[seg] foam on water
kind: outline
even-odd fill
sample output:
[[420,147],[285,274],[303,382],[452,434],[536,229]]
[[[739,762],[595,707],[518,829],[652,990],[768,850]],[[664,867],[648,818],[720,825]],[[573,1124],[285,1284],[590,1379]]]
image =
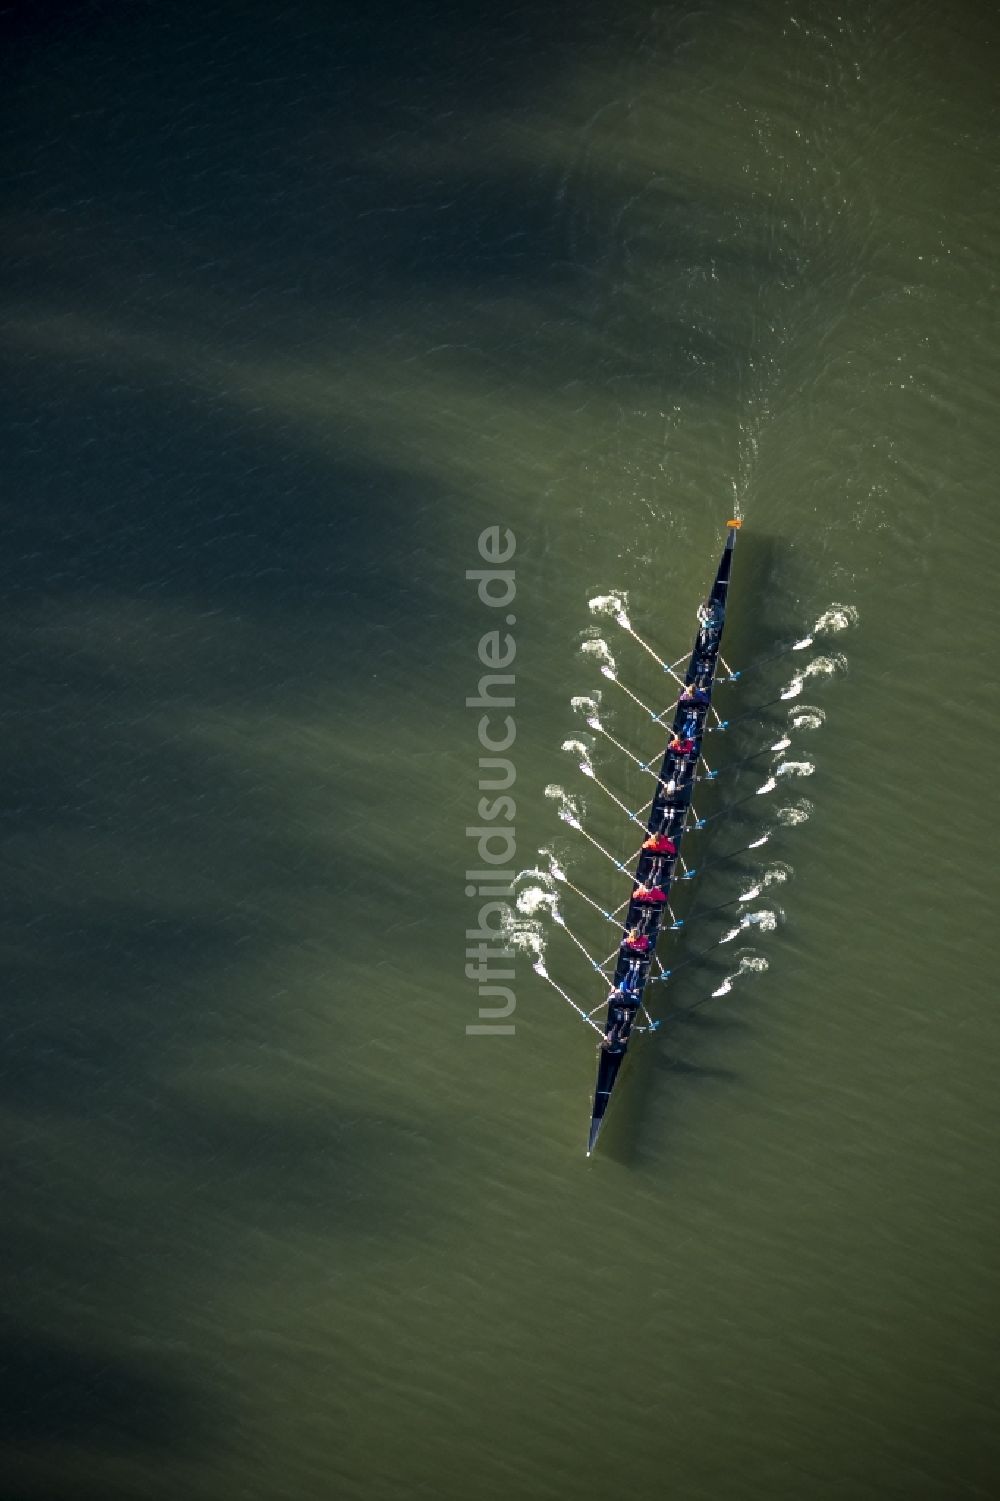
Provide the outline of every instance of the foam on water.
[[776,815],[779,822],[786,826],[797,826],[805,822],[810,817],[814,807],[807,799],[802,799],[796,804],[786,806],[778,809]]
[[627,595],[624,591],[612,590],[608,594],[596,596],[588,601],[588,607],[593,614],[609,616],[621,622],[619,617],[624,616],[627,620]]
[[547,911],[549,915],[558,920],[558,898],[554,892],[541,886],[530,886],[518,893],[516,900],[517,911],[527,917],[531,917],[538,913]]
[[519,916],[513,910],[503,917],[500,934],[506,947],[517,952],[534,955],[537,962],[543,962],[546,946],[546,936],[541,922],[532,918],[528,912]]
[[745,973],[759,973],[767,970],[768,962],[763,956],[743,955],[740,959],[736,970],[726,977],[717,989],[711,993],[713,997],[720,997],[730,993],[736,980]]
[[554,852],[544,847],[538,850],[540,856],[548,861],[549,865],[548,877],[556,881],[564,882],[568,879],[565,869],[559,861]]
[[591,718],[597,719],[600,708],[600,690],[595,690],[592,694],[575,696],[570,699],[570,703],[573,710],[588,716],[588,724]]
[[816,657],[806,665],[802,672],[802,678],[808,678],[814,676],[829,677],[838,672],[846,672],[848,664],[846,656],[842,653],[835,653],[830,655]]
[[791,775],[806,777],[813,774],[815,770],[815,765],[807,761],[799,762],[783,761],[776,767],[776,776]]
[[606,641],[599,637],[583,641],[580,647],[580,652],[594,657],[607,669],[612,673],[617,672],[615,660]]
[[544,790],[544,795],[557,803],[557,816],[572,827],[578,829],[582,828],[582,820],[584,808],[581,800],[573,797],[564,789],[557,784],[548,784]]
[[[803,690],[806,680],[812,677],[829,677],[838,672],[847,672],[847,657],[841,653],[816,657],[792,677],[780,695],[784,701],[797,697]],[[809,711],[814,713],[819,711]]]
[[790,727],[795,730],[808,729],[817,729],[825,722],[826,714],[824,710],[815,706],[802,704],[789,712]]
[[825,612],[820,615],[813,627],[813,633],[817,634],[821,632],[833,633],[842,631],[856,624],[859,618],[859,612],[855,606],[833,603]]

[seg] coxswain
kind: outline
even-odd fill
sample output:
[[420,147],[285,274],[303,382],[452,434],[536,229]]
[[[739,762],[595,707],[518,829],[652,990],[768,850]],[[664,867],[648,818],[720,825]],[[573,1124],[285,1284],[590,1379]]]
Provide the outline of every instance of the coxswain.
[[642,849],[653,854],[675,856],[677,852],[677,847],[674,841],[664,833],[658,833],[652,835],[643,842]]
[[624,1047],[628,1040],[629,1030],[627,1017],[623,1017],[618,1023],[612,1023],[605,1034],[603,1035],[599,1044],[599,1050],[612,1050],[618,1047]]

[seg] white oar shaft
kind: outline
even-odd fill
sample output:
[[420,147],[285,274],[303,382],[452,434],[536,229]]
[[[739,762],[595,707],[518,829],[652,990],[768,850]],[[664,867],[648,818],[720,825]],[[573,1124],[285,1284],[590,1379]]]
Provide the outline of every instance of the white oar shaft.
[[596,774],[590,767],[583,772],[600,787],[605,793],[626,815],[632,821],[641,824],[641,822],[622,800],[617,797],[611,790]]
[[604,726],[597,721],[588,721],[590,727],[605,737],[631,761],[643,771],[649,771],[648,765],[606,730]]
[[621,872],[627,873],[627,866],[609,851],[584,828],[581,823],[577,822],[571,825],[575,829]]
[[563,919],[557,917],[558,925],[566,932],[568,936],[587,960],[592,968],[603,973],[604,967],[608,962],[607,958],[601,962],[596,961],[585,946],[573,932]]
[[654,720],[658,720],[659,716],[655,712],[618,678],[617,674],[606,668],[603,673],[613,682],[635,703]]
[[614,916],[605,909],[593,898],[563,875],[554,878],[574,892],[584,901],[608,921],[614,922]]
[[602,1036],[603,1030],[569,995],[552,977],[546,969],[540,969],[536,967],[536,972],[550,984],[583,1020]]

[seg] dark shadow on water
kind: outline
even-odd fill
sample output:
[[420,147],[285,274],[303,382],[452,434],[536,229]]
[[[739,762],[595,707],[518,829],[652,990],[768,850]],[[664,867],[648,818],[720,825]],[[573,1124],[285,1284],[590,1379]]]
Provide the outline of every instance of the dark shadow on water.
[[[631,1166],[645,1157],[644,1134],[649,1129],[650,1103],[655,1094],[657,1101],[657,1120],[665,1122],[664,1131],[668,1134],[673,1109],[683,1110],[683,1097],[690,1088],[712,1088],[734,1082],[740,1077],[737,1069],[699,1064],[695,1059],[678,1057],[679,1038],[675,1032],[672,1037],[657,1035],[640,1039],[643,1046],[630,1052],[628,1073],[623,1074],[601,1135],[598,1151],[621,1166]],[[669,1108],[662,1107],[664,1096],[673,1102]]]
[[95,1349],[82,1349],[22,1328],[0,1328],[0,1443],[13,1446],[70,1445],[80,1449],[161,1452],[192,1456],[208,1446],[219,1418],[219,1394],[194,1396],[186,1372],[171,1372],[172,1362],[160,1352],[147,1358],[111,1356]]
[[[648,274],[659,294],[623,317],[615,298],[624,187],[616,172],[590,171],[567,191],[565,158],[453,150],[465,134],[492,142],[498,117],[536,119],[538,101],[576,95],[577,72],[635,52],[637,34],[669,65],[685,7],[544,6],[500,16],[449,7],[423,16],[418,47],[395,6],[348,11],[305,2],[290,14],[221,0],[205,13],[196,42],[150,7],[84,4],[7,7],[18,170],[9,199],[11,349],[3,408],[12,499],[1,566],[10,634],[0,757],[18,896],[8,907],[3,1102],[11,1117],[3,1267],[23,1291],[24,1323],[0,1347],[13,1390],[0,1427],[11,1443],[70,1443],[163,1457],[222,1442],[233,1420],[224,1402],[201,1401],[198,1360],[160,1358],[172,1315],[196,1287],[208,1298],[247,1231],[286,1244],[313,1236],[344,1257],[365,1237],[366,1265],[448,1220],[443,1125],[427,1090],[416,1142],[404,1116],[370,1108],[356,1070],[358,962],[385,856],[372,846],[367,822],[388,796],[366,739],[379,710],[390,731],[409,704],[433,754],[433,727],[457,701],[447,656],[481,618],[474,595],[462,592],[438,527],[464,514],[468,498],[426,463],[424,433],[393,445],[391,395],[434,374],[433,350],[463,348],[485,396],[512,388],[527,410],[541,393],[647,379],[655,399],[736,399],[753,315],[736,299],[732,320],[701,328],[690,307],[691,273],[717,264],[751,293],[786,272],[796,253],[753,233],[753,204],[676,174],[662,174]],[[296,1018],[278,1002],[302,953],[325,975],[338,1036],[323,1096],[299,1100],[275,1061]],[[720,1088],[725,1072],[662,1060],[660,1037],[629,1063],[600,1148],[614,1155],[638,1141],[646,1092],[672,1082]],[[82,1281],[103,1318],[126,1325],[137,1309],[157,1354],[147,1365],[49,1337]],[[743,538],[731,633],[735,650],[751,649],[773,560],[763,537]],[[225,1060],[238,1047],[261,1061],[241,1095],[185,1083],[193,1059]],[[333,716],[343,743],[322,764],[280,768],[282,742]],[[327,412],[327,386],[359,371],[356,408]],[[468,435],[437,403],[442,449],[459,454]],[[131,1184],[127,1215],[108,1226],[118,1168]],[[560,128],[580,138],[593,102],[579,99]],[[304,916],[320,895],[328,910],[320,938]],[[219,744],[195,732],[219,718],[232,736]],[[417,933],[407,958],[430,964],[429,938]]]

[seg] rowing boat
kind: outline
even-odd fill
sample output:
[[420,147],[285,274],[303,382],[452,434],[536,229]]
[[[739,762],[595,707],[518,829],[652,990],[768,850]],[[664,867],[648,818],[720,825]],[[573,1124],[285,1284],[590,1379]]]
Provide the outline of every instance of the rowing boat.
[[[699,628],[683,683],[698,691],[696,700],[678,698],[669,741],[662,760],[647,826],[647,838],[664,835],[672,841],[677,854],[660,854],[644,848],[639,855],[633,877],[633,892],[626,914],[600,1050],[587,1153],[594,1150],[627,1049],[651,969],[690,811],[703,735],[709,713],[721,646],[735,539],[740,522],[730,520],[727,539],[710,595],[699,613]],[[640,897],[652,887],[663,894],[663,900],[650,901]],[[687,748],[682,751],[670,749],[670,740],[679,740]]]

